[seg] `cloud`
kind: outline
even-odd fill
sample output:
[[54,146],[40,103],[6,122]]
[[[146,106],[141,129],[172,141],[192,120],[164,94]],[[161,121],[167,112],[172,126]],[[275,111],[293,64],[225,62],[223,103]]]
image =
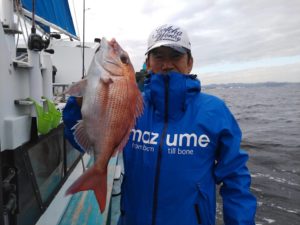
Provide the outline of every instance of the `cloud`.
[[235,63],[267,59],[271,59],[275,57],[286,57],[300,55],[300,0],[253,0],[249,1],[241,0],[169,0],[162,1],[158,0],[140,0],[118,1],[114,0],[103,2],[87,0],[87,7],[92,8],[86,13],[87,35],[86,40],[93,40],[95,36],[116,37],[121,43],[125,50],[129,52],[136,70],[140,69],[145,59],[144,54],[146,48],[148,36],[153,28],[165,23],[174,23],[183,27],[188,31],[191,41],[195,69],[205,66],[223,63]]
[[246,83],[269,82],[273,81],[280,82],[300,82],[300,62],[294,64],[264,68],[264,67],[237,71],[233,72],[217,73],[201,73],[197,76],[201,81],[202,85],[212,84],[213,83],[217,84],[226,83]]
[[194,51],[200,61],[205,64],[209,64],[223,62],[232,62],[282,56],[296,55],[300,53],[300,45],[295,43],[299,42],[300,34],[300,13],[300,1],[269,1],[263,0],[261,1],[253,1],[246,3],[243,1],[226,1],[222,4],[217,4],[206,13],[207,17],[202,20],[197,30],[193,29],[191,38],[194,44]]

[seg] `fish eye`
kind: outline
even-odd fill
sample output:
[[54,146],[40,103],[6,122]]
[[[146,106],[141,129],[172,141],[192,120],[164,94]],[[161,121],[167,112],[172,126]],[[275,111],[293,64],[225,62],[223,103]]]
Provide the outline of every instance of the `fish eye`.
[[129,62],[128,57],[126,55],[122,54],[120,57],[120,61],[121,60],[123,64],[128,64]]

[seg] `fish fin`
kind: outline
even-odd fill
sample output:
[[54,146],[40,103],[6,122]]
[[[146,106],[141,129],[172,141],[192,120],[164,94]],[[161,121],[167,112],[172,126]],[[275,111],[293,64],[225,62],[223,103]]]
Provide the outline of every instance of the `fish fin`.
[[73,84],[69,87],[67,87],[69,88],[62,93],[67,94],[73,96],[80,97],[78,96],[83,96],[83,94],[87,85],[87,79],[83,79]]
[[[120,143],[115,149],[113,154],[115,155],[116,153],[122,151],[125,146],[127,143],[128,139],[130,135],[131,130],[134,126],[136,121],[136,118],[140,116],[142,114],[144,106],[144,102],[141,93],[138,88],[137,88],[135,83],[126,83],[130,86],[128,87],[130,91],[134,91],[135,89],[135,96],[137,96],[136,103],[136,107],[132,109],[134,110],[133,113],[135,119],[133,120],[132,121],[125,130],[127,130],[127,131],[124,135],[121,142]],[[129,100],[130,104],[132,104]]]
[[136,100],[135,104],[136,106],[137,107],[133,108],[133,114],[135,118],[139,117],[142,113],[144,108],[144,102],[143,97],[140,91],[137,87],[136,83],[131,82],[129,87],[129,91],[130,89],[134,94],[135,97],[136,95]]
[[70,186],[66,192],[66,195],[74,194],[78,192],[89,190],[93,190],[97,200],[100,210],[102,214],[105,209],[106,205],[107,185],[107,169],[103,172],[98,171],[95,166],[93,166],[84,173]]
[[77,124],[71,128],[73,129],[71,130],[75,130],[74,133],[74,138],[76,142],[81,148],[85,150],[85,152],[90,153],[92,152],[92,144],[91,144],[85,129],[84,127],[83,120],[79,120]]
[[137,99],[136,106],[135,115],[134,113],[135,118],[140,116],[143,112],[144,106],[144,102],[143,97],[140,91],[137,88],[137,94],[136,92]]
[[[127,131],[124,135],[121,142],[120,143],[115,149],[113,154],[115,155],[118,152],[122,151],[125,146],[127,143],[128,139],[130,135],[131,129],[134,127],[136,120],[135,118],[128,126],[125,130],[127,130]],[[143,109],[143,100],[141,97],[141,100],[136,100],[138,101],[137,104],[136,109],[134,113],[134,117],[136,118],[142,113]]]
[[113,82],[112,78],[108,75],[106,75],[103,73],[100,78],[100,81],[105,82],[103,83],[108,84],[113,83]]
[[114,149],[113,156],[115,156],[117,152],[118,152],[122,151],[125,146],[127,143],[131,130],[131,128],[133,125],[131,124],[129,125],[130,129],[126,129],[128,130],[123,137],[122,140],[118,146]]

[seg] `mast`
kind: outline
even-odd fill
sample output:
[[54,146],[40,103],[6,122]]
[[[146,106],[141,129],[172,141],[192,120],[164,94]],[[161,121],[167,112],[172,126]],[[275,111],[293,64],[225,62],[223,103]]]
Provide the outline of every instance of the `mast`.
[[85,13],[86,9],[85,8],[85,0],[83,0],[83,42],[82,46],[83,50],[82,59],[82,80],[85,76]]

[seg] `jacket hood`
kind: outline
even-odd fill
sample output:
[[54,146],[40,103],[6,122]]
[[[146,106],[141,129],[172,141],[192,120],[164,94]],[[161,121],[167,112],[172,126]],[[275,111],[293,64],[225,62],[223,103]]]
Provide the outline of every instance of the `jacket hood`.
[[[179,119],[183,114],[186,108],[190,98],[201,91],[201,87],[200,82],[196,77],[196,75],[187,75],[176,72],[170,72],[166,74],[150,74],[150,78],[145,81],[144,92],[146,101],[147,99],[153,107],[156,115],[163,118],[167,114],[169,119]],[[166,109],[166,103],[169,106]]]

